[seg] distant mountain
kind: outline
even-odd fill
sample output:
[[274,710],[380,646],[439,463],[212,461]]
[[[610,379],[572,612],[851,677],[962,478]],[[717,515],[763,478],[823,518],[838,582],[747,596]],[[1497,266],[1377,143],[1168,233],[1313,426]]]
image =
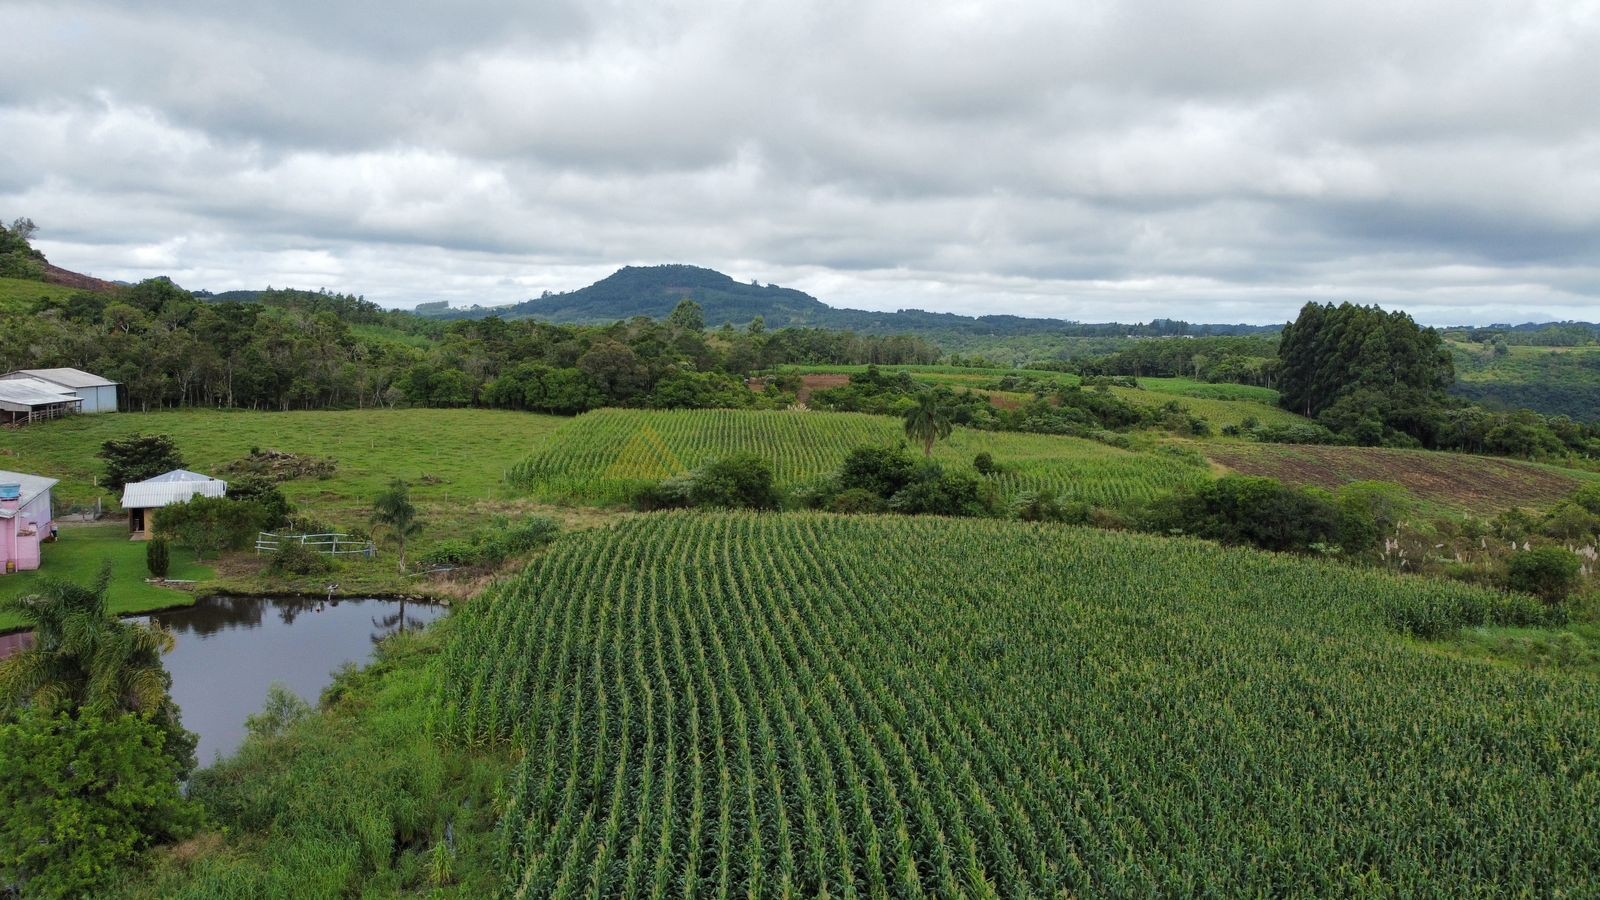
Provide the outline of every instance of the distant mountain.
[[1087,324],[1063,320],[1000,315],[975,317],[910,309],[891,313],[835,308],[803,292],[770,284],[743,283],[715,270],[681,264],[625,268],[587,287],[500,307],[449,308],[438,303],[422,304],[416,313],[438,319],[531,318],[557,323],[602,324],[639,316],[663,319],[685,298],[701,305],[706,323],[714,328],[728,322],[741,327],[760,315],[768,328],[807,327],[850,330],[870,334],[952,335],[998,337],[1050,333],[1088,336],[1157,335],[1232,335],[1274,331],[1278,326],[1224,325],[1196,325],[1168,320],[1155,320],[1147,325]]

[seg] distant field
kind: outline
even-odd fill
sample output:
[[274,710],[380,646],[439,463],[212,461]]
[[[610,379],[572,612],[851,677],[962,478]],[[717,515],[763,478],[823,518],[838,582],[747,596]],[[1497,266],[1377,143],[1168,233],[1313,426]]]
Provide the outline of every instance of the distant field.
[[1600,808],[1600,680],[1432,655],[1398,630],[1401,623],[1483,621],[1507,598],[1481,589],[1191,541],[1011,522],[902,517],[667,513],[565,538],[526,571],[464,608],[440,661],[439,732],[471,746],[506,747],[518,761],[502,795],[498,861],[507,895],[636,897],[1592,897]]
[[1589,473],[1507,459],[1415,450],[1328,446],[1217,442],[1199,445],[1211,459],[1239,473],[1271,477],[1296,485],[1312,485],[1332,489],[1354,481],[1370,480],[1394,482],[1406,487],[1419,500],[1461,510],[1489,513],[1516,506],[1543,507],[1564,498],[1586,482],[1600,478]]
[[[847,453],[856,446],[896,444],[905,437],[899,420],[862,414],[801,411],[684,410],[680,411],[601,410],[582,415],[544,440],[513,472],[513,480],[543,499],[585,503],[614,504],[624,502],[641,488],[689,470],[713,458],[740,451],[755,452],[773,461],[779,483],[786,487],[835,471]],[[1045,435],[989,432],[958,428],[949,440],[937,443],[934,457],[950,465],[969,466],[975,453],[989,451],[1006,470],[998,477],[1005,494],[1047,488],[1089,502],[1108,506],[1141,499],[1208,477],[1206,469],[1190,460],[1160,452],[1130,452],[1087,440]]]
[[57,299],[67,297],[77,292],[72,288],[30,280],[0,277],[0,313],[19,314],[26,312],[33,302],[41,298]]
[[[1212,384],[1177,378],[1140,378],[1141,389],[1111,388],[1114,394],[1129,403],[1142,406],[1161,406],[1176,400],[1193,414],[1204,418],[1216,429],[1254,419],[1265,425],[1287,425],[1304,423],[1306,419],[1276,406],[1278,393],[1270,389],[1244,385]],[[1007,375],[1035,377],[1051,383],[1069,386],[1081,383],[1081,378],[1071,374],[1037,370],[940,366],[879,366],[882,372],[907,372],[915,381],[976,390]],[[865,366],[790,366],[785,370],[797,373],[846,375],[864,371]],[[1002,396],[1005,405],[1013,405],[1027,397],[984,390],[986,394]]]
[[278,412],[202,410],[84,415],[5,432],[0,437],[0,467],[62,479],[56,493],[58,507],[90,503],[97,497],[113,506],[120,492],[94,485],[103,468],[96,455],[103,441],[138,431],[171,435],[191,469],[216,475],[224,464],[239,459],[255,447],[335,459],[338,468],[330,480],[292,480],[282,486],[289,499],[332,513],[364,508],[393,477],[407,479],[417,500],[451,505],[505,496],[505,472],[567,419],[501,410],[398,410]]
[[1507,356],[1497,357],[1489,346],[1454,342],[1449,345],[1454,353],[1458,380],[1452,392],[1461,397],[1495,407],[1526,408],[1553,415],[1566,415],[1581,421],[1600,421],[1600,346],[1552,347],[1510,346]]
[[[88,585],[97,577],[103,564],[109,562],[113,567],[109,598],[111,610],[117,613],[139,612],[193,603],[194,595],[180,590],[147,584],[146,543],[129,541],[125,524],[119,521],[110,524],[61,527],[59,541],[42,546],[42,562],[39,570],[0,576],[0,598],[10,598],[34,592],[45,578],[62,579]],[[172,547],[169,578],[192,580],[209,577],[213,573],[210,568],[196,564],[191,552],[180,547]],[[0,613],[0,631],[17,628],[24,622],[17,617]]]

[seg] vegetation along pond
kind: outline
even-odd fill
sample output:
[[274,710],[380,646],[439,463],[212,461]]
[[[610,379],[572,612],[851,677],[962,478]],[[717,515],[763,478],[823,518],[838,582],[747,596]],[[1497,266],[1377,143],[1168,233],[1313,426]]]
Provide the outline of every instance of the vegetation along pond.
[[[214,597],[201,600],[193,606],[152,614],[147,618],[164,624],[176,637],[176,649],[162,659],[173,680],[171,694],[181,710],[184,727],[199,734],[198,761],[204,767],[237,750],[246,735],[245,718],[261,709],[272,683],[279,682],[314,705],[336,670],[347,663],[366,664],[380,640],[402,629],[418,629],[448,613],[442,606],[375,598],[270,598]],[[0,657],[23,647],[27,635],[8,635],[0,644]]]

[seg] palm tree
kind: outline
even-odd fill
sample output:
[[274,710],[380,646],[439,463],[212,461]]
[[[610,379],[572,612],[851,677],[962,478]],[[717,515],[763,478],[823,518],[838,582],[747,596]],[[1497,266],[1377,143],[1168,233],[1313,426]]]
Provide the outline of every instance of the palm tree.
[[104,714],[126,712],[158,714],[171,705],[168,696],[170,681],[160,659],[176,645],[172,634],[160,625],[124,623],[109,612],[106,596],[111,571],[108,564],[91,587],[47,579],[38,592],[0,602],[0,611],[18,614],[33,627],[34,645],[0,662],[0,710],[31,706],[73,708]]
[[387,490],[380,494],[376,500],[372,517],[373,524],[385,528],[394,535],[398,545],[399,570],[402,575],[405,571],[405,548],[407,539],[421,532],[422,526],[416,519],[416,510],[409,498],[409,489],[407,483],[400,479],[395,479]]
[[905,432],[909,438],[922,442],[926,457],[931,458],[932,448],[936,440],[949,437],[954,427],[948,410],[932,391],[924,391],[917,396],[915,405],[905,413]]

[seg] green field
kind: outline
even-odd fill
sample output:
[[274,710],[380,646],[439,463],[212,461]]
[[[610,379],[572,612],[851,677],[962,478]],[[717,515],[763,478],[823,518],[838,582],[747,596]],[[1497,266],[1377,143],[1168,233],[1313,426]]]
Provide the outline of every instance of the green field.
[[301,479],[283,484],[289,499],[335,516],[368,507],[372,497],[396,477],[408,480],[418,501],[454,504],[503,497],[505,472],[540,439],[568,420],[556,417],[488,410],[438,410],[428,409],[278,412],[199,410],[79,416],[6,432],[0,467],[62,479],[56,493],[57,508],[92,503],[96,497],[113,506],[121,492],[95,486],[103,465],[96,455],[105,440],[137,432],[170,434],[191,469],[219,476],[221,467],[248,454],[255,447],[334,459],[338,466],[332,479]]
[[[193,603],[194,595],[185,591],[147,584],[146,543],[129,541],[125,523],[61,527],[58,541],[43,545],[41,569],[0,577],[0,600],[35,592],[44,578],[62,579],[82,584],[92,583],[108,560],[114,569],[108,597],[111,610],[117,613],[139,612]],[[192,552],[173,546],[168,577],[177,580],[194,580],[210,577],[213,570],[195,563]],[[0,631],[15,629],[24,624],[19,617],[0,614]]]
[[1189,541],[987,520],[686,513],[656,515],[565,538],[524,573],[467,607],[443,659],[442,736],[524,753],[508,788],[499,836],[505,891],[521,897],[624,896],[1044,897],[1065,896],[1591,896],[1600,832],[1600,680],[1485,664],[1430,652],[1400,626],[1433,635],[1464,624],[1508,619],[1508,599],[1470,588]]
[[[623,503],[644,487],[686,472],[710,460],[735,452],[754,452],[772,461],[780,486],[787,487],[834,472],[854,447],[891,445],[905,439],[899,420],[866,414],[795,411],[678,410],[672,411],[601,410],[581,415],[551,435],[512,471],[512,480],[544,500],[607,504]],[[1195,460],[1160,452],[1133,452],[1082,439],[957,428],[951,438],[935,445],[935,458],[950,465],[969,466],[976,452],[991,452],[1004,471],[997,476],[1004,494],[1051,488],[1071,498],[1103,505],[1118,505],[1206,479],[1208,470]]]
[[0,313],[15,314],[19,315],[27,312],[34,302],[42,298],[49,299],[61,299],[76,293],[75,289],[38,281],[5,277],[0,277]]
[[[1143,406],[1160,406],[1176,401],[1192,413],[1205,419],[1216,429],[1254,419],[1265,425],[1289,425],[1306,423],[1305,418],[1277,407],[1277,392],[1271,389],[1242,385],[1212,384],[1179,378],[1139,378],[1140,389],[1113,387],[1111,392],[1128,403]],[[918,382],[945,386],[956,390],[969,389],[1000,396],[1013,403],[1024,401],[1031,396],[983,389],[1004,376],[1026,376],[1065,386],[1079,385],[1082,379],[1072,374],[1039,370],[902,365],[878,367],[885,373],[905,372]],[[866,366],[787,366],[784,371],[794,374],[822,374],[845,375],[863,372]]]

